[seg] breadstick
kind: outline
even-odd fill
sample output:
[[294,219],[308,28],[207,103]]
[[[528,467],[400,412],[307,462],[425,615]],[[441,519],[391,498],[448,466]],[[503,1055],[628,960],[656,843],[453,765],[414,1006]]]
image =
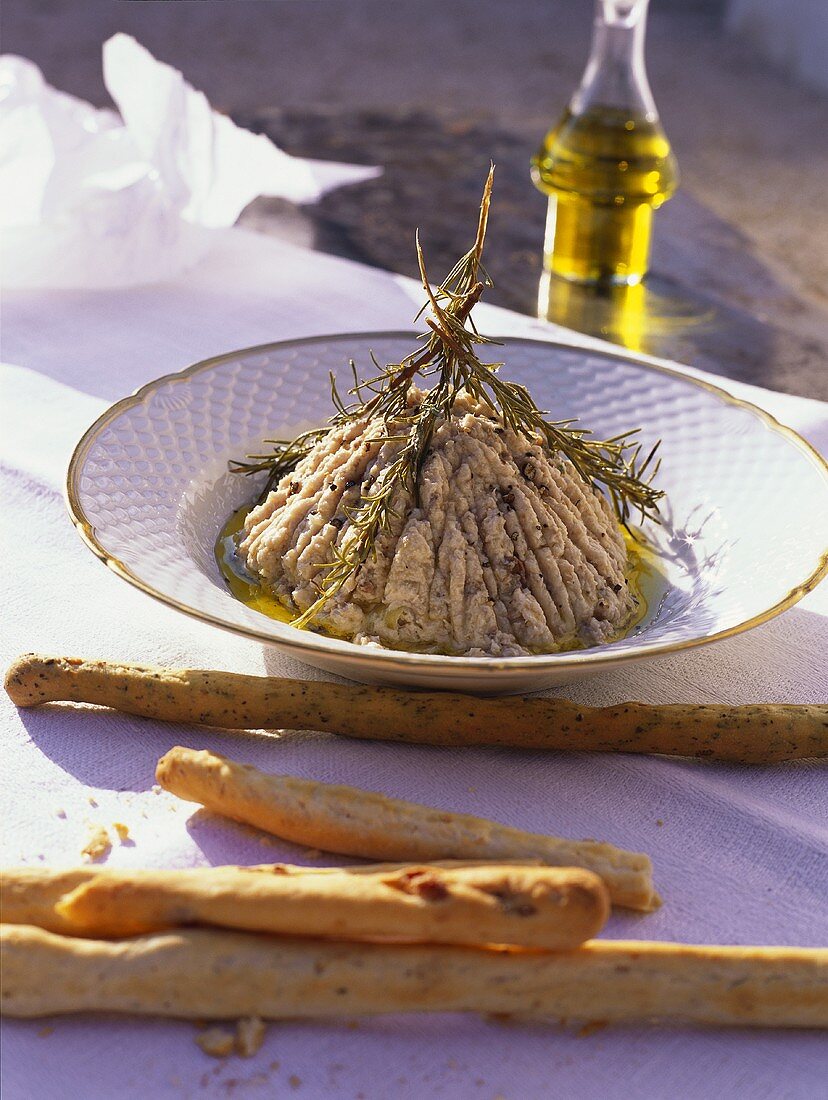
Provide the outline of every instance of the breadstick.
[[[63,899],[84,884],[119,873],[111,869],[84,866],[65,870],[56,870],[45,867],[13,867],[0,870],[0,922],[11,924],[34,925],[50,931],[76,936],[85,934],[84,927],[56,909]],[[241,871],[297,876],[336,874],[346,870],[339,867],[310,867],[281,863],[234,868]],[[347,872],[350,876],[369,875],[407,870],[412,864],[395,862],[366,864],[348,867]],[[492,866],[490,861],[466,861],[444,860],[430,862],[429,866],[449,870],[461,868]],[[525,859],[516,861],[498,860],[499,866],[542,866],[542,861]]]
[[413,865],[401,870],[352,875],[346,869],[323,875],[295,875],[227,867],[169,871],[111,871],[84,882],[58,902],[57,912],[86,936],[120,937],[194,924],[272,933],[353,940],[480,945],[491,943],[558,949],[572,948],[599,933],[609,913],[609,900],[603,882],[591,872],[577,868],[520,867],[491,865],[452,869]]
[[666,943],[593,941],[569,952],[483,950],[453,946],[355,944],[193,928],[117,941],[81,940],[26,926],[1,926],[0,957],[4,979],[3,1010],[7,1015],[27,1017],[87,1011],[120,1012],[187,1018],[324,1018],[406,1012],[477,1012],[609,1021],[656,1019],[735,1026],[828,1027],[828,950],[799,948],[692,946]]
[[328,851],[375,859],[430,861],[437,859],[539,859],[551,866],[588,868],[603,878],[614,904],[647,911],[659,904],[652,884],[652,869],[649,857],[592,841],[571,841],[525,832],[481,818],[439,810],[350,787],[285,776],[266,774],[251,766],[235,763],[217,754],[175,746],[158,763],[156,777],[160,786],[184,799],[197,802],[222,815],[255,826],[290,841]]
[[649,705],[631,701],[608,707],[585,707],[563,699],[518,698],[481,698],[457,693],[408,691],[362,685],[256,677],[218,671],[177,670],[27,654],[17,659],[6,673],[5,690],[20,708],[59,700],[94,703],[137,715],[173,722],[190,722],[231,729],[289,729],[325,731],[356,738],[456,746],[486,745],[532,749],[651,753],[760,764],[828,755],[828,705],[759,704],[740,706],[708,705]]

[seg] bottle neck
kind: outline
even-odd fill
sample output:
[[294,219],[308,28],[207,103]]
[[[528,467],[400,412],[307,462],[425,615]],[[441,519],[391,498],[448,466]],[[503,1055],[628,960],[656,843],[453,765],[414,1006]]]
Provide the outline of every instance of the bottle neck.
[[569,108],[572,114],[578,115],[597,105],[629,109],[633,114],[645,116],[649,121],[657,121],[658,115],[647,77],[644,61],[644,49],[648,0],[596,0],[592,42],[589,59],[580,85],[570,101]]

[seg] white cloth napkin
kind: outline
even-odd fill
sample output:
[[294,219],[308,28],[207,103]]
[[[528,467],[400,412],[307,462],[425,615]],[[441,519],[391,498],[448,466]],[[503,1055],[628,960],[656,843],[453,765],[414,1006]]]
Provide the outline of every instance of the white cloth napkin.
[[[249,736],[160,724],[83,708],[57,707],[19,712],[1,695],[3,864],[75,865],[92,823],[125,822],[131,841],[114,845],[109,865],[173,867],[310,858],[289,844],[262,845],[260,835],[153,790],[155,760],[173,744],[208,747],[269,770],[353,784],[449,809],[486,815],[523,828],[577,837],[594,836],[652,854],[664,907],[653,916],[613,916],[607,935],[692,942],[824,944],[828,887],[825,768],[808,764],[750,769],[666,759],[445,749],[347,741],[324,735]],[[408,327],[422,294],[410,281],[232,229],[209,259],[185,278],[132,290],[7,293],[5,301],[0,486],[4,506],[3,633],[0,650],[3,664],[27,650],[317,678],[320,674],[258,645],[189,620],[125,585],[94,559],[71,528],[61,496],[65,467],[75,440],[106,404],[160,374],[236,347],[315,333]],[[3,1100],[220,1097],[377,1098],[647,1098],[813,1098],[824,1093],[828,1062],[824,1038],[815,1034],[613,1027],[581,1037],[573,1030],[440,1015],[324,1024],[272,1023],[261,1052],[250,1060],[211,1061],[196,1045],[193,1024],[154,1020],[85,1018],[4,1022]],[[822,701],[827,697],[828,601],[820,589],[787,614],[739,638],[574,684],[564,692],[590,704],[637,698],[649,701]],[[717,379],[718,383],[762,405],[828,448],[828,407]],[[493,308],[479,308],[481,331],[592,343],[577,335]]]
[[100,109],[48,86],[35,64],[15,56],[0,57],[0,226],[4,248],[3,284],[18,287],[108,287],[152,282],[171,277],[198,261],[213,247],[221,230],[234,224],[242,210],[258,195],[283,197],[297,203],[314,202],[330,189],[376,176],[379,169],[292,158],[263,135],[254,135],[213,110],[204,95],[190,86],[179,71],[157,60],[129,35],[116,34],[103,45],[104,82],[120,114]]

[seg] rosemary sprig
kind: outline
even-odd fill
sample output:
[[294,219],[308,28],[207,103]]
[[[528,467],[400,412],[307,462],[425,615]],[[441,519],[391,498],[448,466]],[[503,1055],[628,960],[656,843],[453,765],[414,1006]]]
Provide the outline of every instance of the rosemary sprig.
[[231,460],[230,465],[231,472],[252,476],[266,470],[270,472],[258,500],[263,500],[276,486],[285,474],[291,472],[298,464],[329,431],[329,426],[317,429],[311,429],[288,441],[280,440],[263,440],[275,446],[273,452],[266,454],[255,454],[247,456],[247,461]]
[[[352,361],[353,385],[343,400],[331,376],[332,399],[336,410],[327,427],[306,432],[291,441],[275,441],[273,454],[249,456],[249,461],[233,463],[234,470],[247,474],[269,471],[263,497],[333,428],[357,419],[379,419],[387,431],[376,438],[385,443],[402,440],[403,445],[375,483],[346,515],[350,522],[318,586],[320,596],[293,624],[298,627],[308,626],[325,604],[354,576],[376,550],[379,537],[390,528],[398,514],[394,508],[407,497],[417,501],[420,475],[437,422],[450,416],[461,389],[499,414],[506,428],[542,440],[551,452],[562,452],[587,484],[606,488],[620,523],[627,527],[634,512],[656,521],[661,492],[651,485],[659,465],[656,456],[658,443],[643,459],[641,445],[634,440],[638,428],[606,440],[596,440],[573,420],[547,421],[524,385],[499,378],[500,363],[484,364],[477,349],[496,342],[478,333],[470,314],[485,288],[492,285],[482,261],[494,172],[492,165],[484,188],[474,244],[435,289],[429,280],[418,234],[416,240],[418,264],[426,301],[417,318],[428,309],[427,330],[419,339],[424,345],[396,364],[382,365],[372,356],[377,374],[361,382]],[[416,375],[436,380],[414,409],[407,404],[411,385]]]

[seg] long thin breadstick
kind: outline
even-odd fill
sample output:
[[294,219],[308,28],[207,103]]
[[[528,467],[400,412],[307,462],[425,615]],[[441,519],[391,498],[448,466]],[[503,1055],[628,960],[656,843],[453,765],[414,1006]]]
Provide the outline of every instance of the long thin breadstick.
[[61,700],[94,703],[137,715],[173,722],[191,722],[232,729],[279,728],[326,731],[357,738],[457,746],[488,745],[533,749],[654,753],[759,764],[828,755],[828,705],[759,704],[742,706],[706,705],[649,705],[631,701],[608,707],[584,707],[563,699],[518,698],[492,699],[447,692],[426,692],[248,676],[218,671],[177,670],[27,654],[14,661],[6,674],[5,689],[15,704],[22,707]]
[[174,746],[158,763],[156,776],[160,785],[183,799],[199,803],[227,817],[249,824],[296,843],[334,852],[374,859],[429,861],[437,859],[539,859],[552,866],[588,868],[603,878],[614,904],[647,911],[659,904],[653,888],[651,862],[647,855],[629,852],[595,841],[571,841],[525,832],[478,817],[448,812],[354,788],[280,775],[271,775],[213,753]]
[[448,946],[354,944],[263,936],[250,933],[195,929],[110,941],[74,939],[31,927],[3,925],[0,929],[0,961],[3,973],[3,1012],[22,1017],[89,1011],[118,1012],[189,1018],[257,1017],[270,1018],[320,1018],[405,1012],[465,1011],[608,1021],[659,1019],[721,1025],[828,1028],[828,949],[692,946],[665,943],[593,941],[571,952],[500,951]]
[[[9,924],[32,925],[54,932],[71,935],[84,935],[84,929],[77,921],[69,919],[58,907],[66,897],[82,885],[118,872],[107,868],[86,866],[62,870],[40,867],[14,867],[0,870],[0,922]],[[336,874],[346,869],[338,867],[310,867],[281,863],[236,868],[244,871],[296,876]],[[349,876],[369,875],[399,871],[411,868],[411,863],[386,863],[364,864],[347,868]],[[491,861],[466,861],[445,860],[430,862],[429,866],[450,869],[491,866]],[[543,861],[525,859],[516,861],[499,860],[500,866],[541,866]]]
[[345,870],[322,875],[292,875],[275,868],[266,871],[229,867],[166,871],[108,871],[80,884],[57,903],[57,912],[86,936],[120,937],[196,924],[262,932],[355,940],[478,945],[492,943],[556,949],[572,948],[599,933],[610,911],[606,889],[597,875],[579,868],[524,867],[491,865],[452,869],[412,865],[405,869],[354,875]]

